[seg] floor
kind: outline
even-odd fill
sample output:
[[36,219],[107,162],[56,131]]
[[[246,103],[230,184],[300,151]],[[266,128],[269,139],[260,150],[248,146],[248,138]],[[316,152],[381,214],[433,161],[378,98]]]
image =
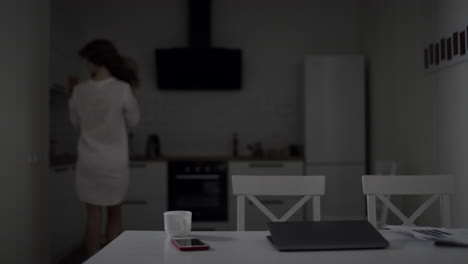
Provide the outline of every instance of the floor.
[[73,252],[69,255],[58,262],[57,264],[81,264],[86,261],[87,257],[87,255],[85,247],[83,246]]

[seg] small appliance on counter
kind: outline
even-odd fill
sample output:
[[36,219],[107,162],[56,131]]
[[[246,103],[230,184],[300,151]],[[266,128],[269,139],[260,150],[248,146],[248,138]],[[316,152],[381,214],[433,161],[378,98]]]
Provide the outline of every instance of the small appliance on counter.
[[247,145],[248,150],[252,153],[251,154],[252,157],[263,158],[265,154],[263,148],[263,146],[261,142],[256,142],[255,144],[251,144]]
[[146,154],[147,158],[153,158],[160,157],[161,155],[161,146],[159,136],[156,134],[152,134],[148,136],[148,137],[146,145]]
[[303,155],[303,146],[296,144],[291,144],[289,147],[289,156],[294,157],[302,157]]

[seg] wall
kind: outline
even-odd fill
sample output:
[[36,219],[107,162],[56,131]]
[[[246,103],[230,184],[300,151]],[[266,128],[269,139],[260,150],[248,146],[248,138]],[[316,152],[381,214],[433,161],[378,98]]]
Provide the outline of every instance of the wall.
[[51,83],[54,87],[54,91],[51,95],[50,114],[50,121],[51,140],[54,141],[54,149],[57,154],[72,153],[76,152],[77,133],[69,121],[68,108],[68,97],[65,90],[67,77],[71,75],[76,75],[82,79],[85,76],[81,73],[84,69],[78,57],[78,51],[84,41],[84,36],[79,23],[76,3],[72,1],[52,1],[51,8],[51,24],[50,28],[51,32],[50,47],[50,77]]
[[[455,226],[468,226],[468,196],[464,190],[468,189],[468,168],[464,159],[467,153],[466,147],[468,124],[464,114],[468,112],[466,87],[468,80],[466,72],[468,66],[467,62],[429,74],[423,72],[423,50],[429,41],[433,41],[444,35],[448,35],[456,29],[463,29],[468,23],[468,2],[455,0],[445,1],[440,0],[388,1],[381,0],[367,2],[366,50],[369,56],[369,80],[372,96],[372,159],[392,159],[400,162],[400,174],[452,174],[455,178],[456,193],[453,198],[453,214]],[[438,209],[434,206],[422,219],[418,224],[427,225],[439,225]],[[407,199],[405,203],[408,211],[420,203],[420,199]]]
[[[438,159],[440,172],[453,174],[455,178],[455,190],[456,194],[453,200],[453,214],[456,226],[468,227],[468,164],[465,159],[468,157],[468,119],[466,113],[468,113],[468,63],[466,62],[442,70],[426,77],[435,85],[435,92],[436,103],[438,107],[437,116],[438,122],[436,127],[438,135],[438,146],[437,151],[439,154]],[[455,30],[460,30],[464,28],[468,25],[468,2],[461,0],[433,0],[434,11],[433,18],[435,22],[434,31],[431,36],[432,40],[443,35],[448,35]]]
[[167,154],[189,154],[204,155],[229,153],[232,134],[237,131],[242,145],[262,140],[268,147],[282,147],[302,141],[302,110],[301,103],[302,75],[302,60],[306,54],[353,54],[362,52],[361,33],[361,0],[346,1],[336,0],[295,0],[289,1],[273,0],[239,1],[219,0],[213,1],[213,35],[214,45],[242,49],[244,53],[244,86],[241,92],[163,92],[156,89],[155,80],[154,49],[187,45],[186,22],[187,0],[163,1],[97,1],[85,0],[80,2],[77,13],[81,13],[81,24],[86,40],[97,38],[108,38],[114,41],[123,53],[134,58],[138,63],[143,84],[137,93],[143,111],[143,120],[136,132],[136,150],[142,154],[147,134],[156,132],[161,136],[163,151]]
[[[430,101],[432,93],[431,87],[424,87],[424,72],[421,66],[421,49],[424,45],[426,36],[424,21],[424,6],[423,1],[377,1],[369,1],[367,8],[368,13],[366,26],[366,49],[368,56],[368,74],[371,98],[371,114],[372,156],[373,160],[397,160],[401,171],[412,173],[422,169],[418,165],[418,159],[429,160],[435,160],[431,155],[432,151],[425,153],[423,147],[432,150],[431,143],[435,137],[430,129],[424,129],[431,126],[433,122],[433,115],[427,113],[431,107]],[[423,143],[429,143],[426,147]]]
[[[49,1],[23,0],[6,0],[0,2],[0,29],[3,33],[0,42],[0,76],[2,80],[2,88],[0,92],[0,119],[3,123],[0,133],[0,163],[2,182],[0,186],[0,206],[1,210],[0,221],[0,263],[48,263],[48,241],[46,196],[47,192],[48,156],[48,140],[47,117],[48,107],[49,15]],[[31,162],[34,156],[38,159],[36,163]]]

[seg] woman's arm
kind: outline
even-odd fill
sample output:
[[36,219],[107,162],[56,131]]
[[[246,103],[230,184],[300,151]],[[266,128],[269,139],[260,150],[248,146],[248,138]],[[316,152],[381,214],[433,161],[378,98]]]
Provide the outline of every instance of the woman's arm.
[[132,128],[136,126],[139,123],[140,119],[140,113],[138,104],[133,92],[132,91],[132,90],[129,85],[125,90],[124,111],[124,116],[128,127]]
[[76,102],[74,90],[75,88],[78,84],[78,78],[74,76],[69,76],[67,82],[67,86],[68,86],[67,90],[69,98],[69,103],[68,101],[69,108],[69,112],[70,120],[73,126],[77,128],[79,128],[79,117],[76,106]]

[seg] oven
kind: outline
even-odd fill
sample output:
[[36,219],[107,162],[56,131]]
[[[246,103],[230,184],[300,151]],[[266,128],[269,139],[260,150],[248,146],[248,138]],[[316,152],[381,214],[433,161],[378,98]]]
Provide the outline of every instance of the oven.
[[223,161],[216,161],[169,161],[168,164],[168,210],[187,210],[192,212],[192,222],[224,222],[228,220],[227,187],[227,162]]

